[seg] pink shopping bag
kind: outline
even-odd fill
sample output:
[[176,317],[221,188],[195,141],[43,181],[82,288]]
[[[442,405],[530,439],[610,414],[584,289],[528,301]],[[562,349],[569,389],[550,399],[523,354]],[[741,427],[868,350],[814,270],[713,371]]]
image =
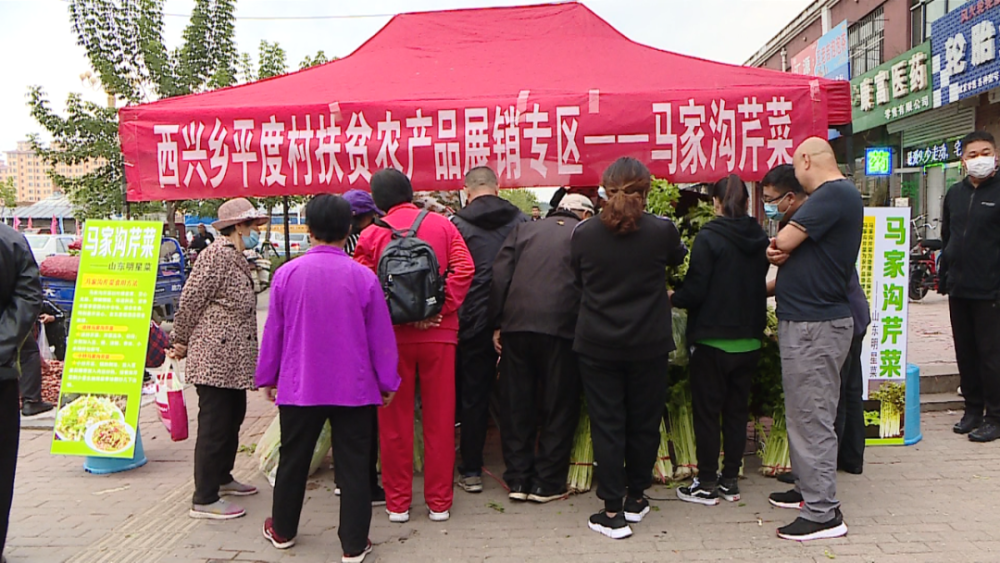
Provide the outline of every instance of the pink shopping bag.
[[156,402],[161,420],[168,431],[173,441],[181,441],[188,438],[188,417],[183,394],[183,387],[175,373],[173,363],[166,373],[157,375],[156,390]]

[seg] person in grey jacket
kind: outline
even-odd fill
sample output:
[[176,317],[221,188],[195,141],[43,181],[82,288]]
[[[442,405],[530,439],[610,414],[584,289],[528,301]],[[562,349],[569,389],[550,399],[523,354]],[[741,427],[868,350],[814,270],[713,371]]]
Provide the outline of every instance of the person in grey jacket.
[[40,314],[42,302],[42,293],[38,268],[28,242],[23,235],[8,226],[0,224],[0,560],[4,560],[2,554],[7,535],[9,516],[13,494],[20,430],[19,384],[21,348],[28,342],[31,331]]
[[[500,370],[502,424],[501,433],[506,471],[504,475],[511,500],[544,503],[566,495],[566,477],[573,437],[578,420],[581,388],[577,355],[572,350],[580,298],[570,260],[572,234],[577,225],[595,214],[592,202],[580,194],[571,194],[561,200],[558,208],[545,219],[519,225],[506,240],[493,266],[493,281],[489,308],[497,353],[502,352]],[[541,434],[536,434],[539,410],[542,414]]]

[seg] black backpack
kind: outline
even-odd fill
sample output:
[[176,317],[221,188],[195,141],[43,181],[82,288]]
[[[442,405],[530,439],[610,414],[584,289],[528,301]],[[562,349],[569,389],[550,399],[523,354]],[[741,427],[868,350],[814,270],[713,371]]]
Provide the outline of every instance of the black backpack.
[[378,263],[377,274],[384,292],[393,324],[400,325],[423,321],[438,315],[442,311],[445,299],[445,278],[440,272],[438,259],[432,247],[426,242],[418,238],[416,234],[428,211],[424,210],[419,213],[409,231],[399,231],[381,220],[374,221],[377,226],[391,230],[391,240],[382,253]]

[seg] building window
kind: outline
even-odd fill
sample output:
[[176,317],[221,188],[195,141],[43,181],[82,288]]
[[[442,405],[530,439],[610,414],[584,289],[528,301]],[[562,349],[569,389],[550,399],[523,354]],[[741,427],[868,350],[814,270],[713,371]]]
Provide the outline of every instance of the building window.
[[879,7],[857,22],[849,28],[849,48],[851,63],[851,74],[855,77],[870,71],[884,62],[884,31],[885,21],[883,7]]
[[931,39],[932,24],[945,15],[966,4],[971,0],[912,0],[911,7],[911,48]]

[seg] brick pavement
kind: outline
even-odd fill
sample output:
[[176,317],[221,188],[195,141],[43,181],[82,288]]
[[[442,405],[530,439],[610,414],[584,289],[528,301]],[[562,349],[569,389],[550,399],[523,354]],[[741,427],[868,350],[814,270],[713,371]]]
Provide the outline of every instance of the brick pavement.
[[947,298],[935,293],[929,293],[922,301],[909,303],[909,321],[908,350],[909,362],[917,364],[924,372],[943,369],[955,365],[955,353],[950,321]]
[[[778,484],[753,472],[757,460],[748,458],[748,478],[742,481],[743,503],[704,507],[677,502],[671,489],[660,485],[650,490],[655,509],[630,540],[613,542],[586,530],[585,518],[601,505],[592,493],[543,506],[511,504],[498,482],[487,479],[485,493],[472,496],[457,490],[452,521],[442,524],[430,523],[418,490],[410,524],[390,525],[381,509],[375,512],[371,537],[377,546],[371,561],[391,562],[640,561],[766,561],[770,563],[818,561],[893,563],[900,562],[1000,562],[1000,529],[995,515],[1000,504],[1000,447],[974,444],[949,432],[954,416],[935,412],[924,417],[924,442],[910,448],[870,448],[864,476],[841,475],[841,496],[850,530],[848,538],[803,545],[776,540],[773,529],[791,520],[795,513],[771,508],[765,498]],[[332,493],[332,471],[324,468],[311,479],[297,547],[285,552],[276,551],[260,535],[261,520],[268,515],[272,492],[264,477],[255,470],[256,458],[241,454],[236,473],[262,488],[262,495],[244,499],[250,515],[232,522],[193,521],[186,516],[191,491],[192,441],[172,443],[149,408],[143,415],[141,424],[149,465],[131,472],[107,476],[87,475],[80,468],[81,459],[49,456],[49,433],[25,430],[7,555],[11,563],[36,562],[180,562],[203,563],[222,561],[285,563],[317,563],[336,560],[339,550],[336,528],[339,502]],[[241,443],[254,444],[273,415],[273,408],[254,395]],[[496,434],[490,436],[487,467],[497,474],[502,466]]]
[[[996,514],[1000,506],[1000,447],[974,444],[951,433],[952,414],[924,414],[924,442],[910,448],[870,448],[864,476],[841,475],[841,496],[850,532],[848,538],[801,545],[776,540],[773,529],[791,520],[795,513],[771,508],[765,498],[778,484],[755,473],[756,459],[748,458],[748,478],[742,481],[744,501],[736,505],[704,507],[680,503],[668,487],[658,486],[650,491],[655,509],[631,539],[615,543],[586,530],[585,518],[601,505],[592,493],[543,506],[510,504],[498,482],[488,479],[483,495],[469,495],[457,490],[452,521],[442,524],[430,523],[421,499],[419,476],[411,523],[391,526],[382,511],[376,511],[371,536],[377,547],[370,562],[472,562],[695,561],[899,563],[922,562],[1000,563],[1000,528]],[[173,443],[149,407],[141,415],[141,429],[149,463],[143,468],[117,475],[95,476],[81,471],[82,458],[49,456],[50,432],[23,429],[19,468],[7,553],[10,563],[91,563],[220,562],[316,563],[339,560],[339,542],[336,536],[339,503],[332,493],[332,472],[324,468],[311,480],[297,547],[285,552],[276,551],[260,535],[261,520],[269,514],[271,488],[256,469],[256,458],[240,454],[235,474],[261,487],[262,495],[244,499],[250,515],[244,519],[222,523],[190,520],[186,515],[192,490],[193,440]],[[926,366],[954,362],[945,299],[933,295],[913,306],[910,333],[911,360]],[[240,443],[254,445],[274,415],[274,408],[255,394],[251,399]],[[496,433],[489,440],[486,466],[497,475],[503,470]],[[197,402],[191,389],[186,392],[190,406]]]

